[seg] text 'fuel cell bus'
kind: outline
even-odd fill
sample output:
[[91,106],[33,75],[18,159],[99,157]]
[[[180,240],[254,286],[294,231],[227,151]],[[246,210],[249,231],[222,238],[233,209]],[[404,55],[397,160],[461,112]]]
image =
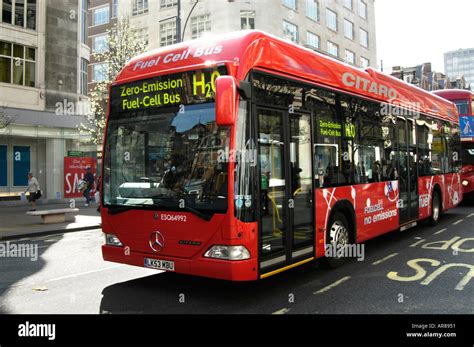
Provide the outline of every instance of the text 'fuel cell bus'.
[[473,198],[474,196],[474,112],[474,93],[469,90],[461,90],[457,89],[439,90],[432,92],[454,103],[458,110],[460,126],[461,144],[462,150],[461,159],[462,163],[461,178],[463,189],[463,196]]
[[[187,42],[159,49],[135,58],[126,65],[112,84],[104,150],[102,190],[102,226],[107,240],[101,251],[105,260],[168,271],[237,281],[258,280],[324,256],[328,248],[341,249],[396,229],[406,229],[425,219],[437,222],[442,211],[456,206],[461,201],[459,124],[455,106],[450,102],[371,69],[361,70],[259,31],[243,31],[222,36]],[[339,252],[325,257],[331,265],[338,265],[344,258]]]

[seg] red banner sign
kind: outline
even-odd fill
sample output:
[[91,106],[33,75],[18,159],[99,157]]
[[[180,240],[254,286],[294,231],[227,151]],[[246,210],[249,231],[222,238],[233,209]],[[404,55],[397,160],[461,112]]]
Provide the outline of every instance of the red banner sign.
[[[86,173],[86,168],[89,167],[91,168],[91,172],[95,178],[97,171],[97,159],[88,157],[64,157],[64,198],[70,198],[81,197],[82,193],[77,188],[80,181],[82,180]],[[95,189],[95,183],[91,191],[91,195],[93,196]]]

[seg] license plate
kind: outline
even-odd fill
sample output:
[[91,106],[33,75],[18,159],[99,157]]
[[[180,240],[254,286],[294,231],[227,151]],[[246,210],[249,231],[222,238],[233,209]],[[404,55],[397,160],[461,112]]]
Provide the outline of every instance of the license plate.
[[160,270],[173,271],[175,270],[173,261],[161,260],[156,259],[144,258],[144,266],[146,267]]

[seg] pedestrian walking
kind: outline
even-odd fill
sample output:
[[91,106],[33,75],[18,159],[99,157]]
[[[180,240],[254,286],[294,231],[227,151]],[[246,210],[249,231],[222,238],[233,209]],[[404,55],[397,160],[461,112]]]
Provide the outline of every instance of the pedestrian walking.
[[29,201],[31,205],[31,209],[28,211],[36,211],[36,200],[40,198],[41,197],[41,193],[39,183],[37,179],[34,176],[32,172],[28,172],[28,186],[24,193],[29,192],[29,194],[28,201]]
[[101,203],[100,198],[100,188],[101,178],[100,174],[97,178],[96,182],[96,186],[95,201],[98,205],[97,208],[97,212],[100,213],[100,207]]
[[83,195],[86,199],[85,207],[89,206],[90,200],[91,202],[90,193],[94,183],[94,177],[92,173],[91,172],[91,168],[89,167],[86,168],[86,173],[83,180],[87,183],[87,186],[83,192]]

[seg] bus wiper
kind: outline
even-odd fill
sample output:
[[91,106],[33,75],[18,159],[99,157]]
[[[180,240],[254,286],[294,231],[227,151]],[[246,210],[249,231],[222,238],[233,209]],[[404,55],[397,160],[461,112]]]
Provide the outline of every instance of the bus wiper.
[[133,205],[125,205],[123,206],[106,206],[108,209],[108,214],[113,215],[119,214],[124,212],[132,210],[137,208],[139,206]]
[[212,217],[213,216],[205,213],[189,206],[186,205],[182,208],[179,209],[184,210],[190,212],[194,214],[200,218],[206,221],[210,221]]

